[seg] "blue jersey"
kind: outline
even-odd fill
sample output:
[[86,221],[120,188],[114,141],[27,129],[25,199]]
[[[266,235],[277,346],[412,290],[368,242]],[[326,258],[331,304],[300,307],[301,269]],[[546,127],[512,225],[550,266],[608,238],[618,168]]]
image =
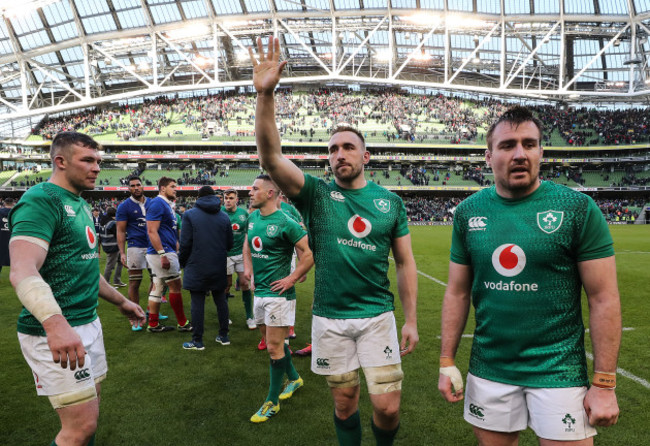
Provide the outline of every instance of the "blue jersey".
[[[176,215],[170,204],[163,197],[159,196],[149,201],[146,208],[146,221],[159,221],[160,225],[158,231],[159,236],[165,252],[176,252],[177,240],[177,224]],[[152,246],[149,242],[147,254],[157,254],[156,250]]]
[[145,196],[144,205],[130,197],[117,206],[116,221],[123,221],[127,222],[126,229],[127,243],[127,247],[147,248],[149,243],[148,241],[146,221],[146,208],[150,200]]

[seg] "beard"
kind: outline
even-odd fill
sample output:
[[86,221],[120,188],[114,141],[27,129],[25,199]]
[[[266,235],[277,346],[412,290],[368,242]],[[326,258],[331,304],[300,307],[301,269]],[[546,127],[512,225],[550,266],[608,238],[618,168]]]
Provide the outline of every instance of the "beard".
[[363,175],[363,165],[356,166],[348,164],[346,167],[348,167],[348,171],[344,173],[339,168],[333,169],[334,174],[337,179],[341,181],[347,182],[351,182],[357,178],[361,175]]

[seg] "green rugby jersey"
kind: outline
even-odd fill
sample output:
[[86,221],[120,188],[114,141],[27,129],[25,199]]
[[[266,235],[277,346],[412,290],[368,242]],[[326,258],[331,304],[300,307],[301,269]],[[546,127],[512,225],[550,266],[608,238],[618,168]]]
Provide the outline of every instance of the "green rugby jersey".
[[296,208],[292,205],[283,201],[281,201],[281,210],[286,213],[293,219],[297,222],[299,223],[303,223],[303,221],[302,217]]
[[267,216],[262,216],[260,212],[256,211],[249,215],[247,232],[248,236],[248,242],[252,258],[255,287],[254,296],[259,297],[284,297],[288,300],[294,300],[296,296],[294,286],[281,295],[271,290],[271,283],[287,276],[291,273],[291,260],[295,244],[308,234],[293,220],[283,212],[278,210]]
[[552,182],[542,182],[538,189],[523,199],[508,200],[498,196],[494,187],[479,192],[463,201],[455,211],[450,261],[471,266],[473,272],[472,301],[475,308],[476,325],[469,370],[473,375],[494,381],[532,387],[568,387],[588,385],[584,341],[584,329],[581,310],[581,283],[577,262],[614,256],[613,242],[604,218],[593,200],[588,196]]
[[393,240],[409,234],[405,208],[401,199],[395,194],[370,181],[364,188],[352,190],[340,188],[334,181],[328,183],[306,174],[304,186],[298,195],[292,199],[303,217],[310,236],[310,240],[315,262],[315,282],[313,315],[335,319],[370,318],[394,310],[394,297],[389,288],[390,284],[387,274],[389,264],[388,260]]
[[[98,239],[94,226],[90,207],[83,198],[51,183],[42,183],[29,189],[21,198],[10,214],[12,237],[27,236],[38,238],[49,242],[49,250],[44,263],[39,272],[45,281],[49,284],[66,320],[73,326],[85,325],[97,319],[97,312],[99,285],[99,257],[97,243]],[[18,319],[18,331],[26,334],[44,336],[45,332],[42,326],[24,307]]]
[[244,209],[239,207],[233,212],[229,212],[226,208],[222,206],[222,211],[224,211],[230,220],[233,233],[233,248],[227,252],[227,256],[236,256],[242,254],[242,249],[246,233],[246,228],[248,216],[248,212]]

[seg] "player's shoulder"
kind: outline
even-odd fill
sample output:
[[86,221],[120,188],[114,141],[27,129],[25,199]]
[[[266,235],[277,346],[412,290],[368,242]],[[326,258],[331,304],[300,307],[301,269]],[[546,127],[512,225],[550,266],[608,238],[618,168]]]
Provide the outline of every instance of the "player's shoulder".
[[583,209],[588,206],[593,202],[593,199],[587,195],[581,192],[564,185],[555,183],[551,181],[543,181],[541,187],[545,188],[541,197],[542,200],[547,199],[552,200],[566,208],[572,208]]

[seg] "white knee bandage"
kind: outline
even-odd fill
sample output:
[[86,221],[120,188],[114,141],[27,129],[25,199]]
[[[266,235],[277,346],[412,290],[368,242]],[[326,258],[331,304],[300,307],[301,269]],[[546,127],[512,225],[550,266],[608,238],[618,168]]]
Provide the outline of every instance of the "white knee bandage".
[[353,371],[338,375],[332,375],[326,376],[326,380],[330,388],[347,388],[356,386],[360,384],[358,369]]
[[364,374],[366,378],[369,394],[383,394],[401,390],[402,382],[404,376],[400,363],[396,364],[377,367],[370,367],[364,368]]
[[49,399],[54,409],[58,409],[84,403],[97,398],[97,394],[95,386],[91,386],[80,390],[49,396]]
[[161,298],[164,285],[163,281],[157,277],[153,278],[154,285],[149,295],[148,300],[156,303],[160,303],[162,299]]

